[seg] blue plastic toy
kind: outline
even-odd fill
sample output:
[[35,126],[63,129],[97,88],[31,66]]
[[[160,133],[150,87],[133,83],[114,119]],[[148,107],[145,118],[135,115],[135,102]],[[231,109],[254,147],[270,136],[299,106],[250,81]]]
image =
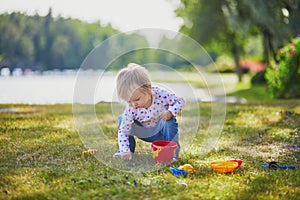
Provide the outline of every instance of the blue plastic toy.
[[263,164],[262,167],[265,168],[273,169],[275,170],[279,168],[284,169],[294,169],[297,167],[295,166],[283,166],[279,164],[278,163],[273,161],[273,162],[268,163],[270,164]]
[[181,170],[177,168],[174,168],[170,167],[170,172],[175,176],[185,176],[189,173],[184,170]]

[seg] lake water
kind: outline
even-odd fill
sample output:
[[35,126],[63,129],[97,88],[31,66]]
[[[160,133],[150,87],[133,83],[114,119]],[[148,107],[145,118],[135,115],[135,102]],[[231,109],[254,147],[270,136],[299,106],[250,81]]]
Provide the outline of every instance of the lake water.
[[[33,104],[48,104],[69,103],[73,103],[74,89],[76,81],[76,75],[47,75],[43,76],[22,76],[0,77],[0,103],[10,103]],[[211,101],[212,97],[208,96],[203,89],[196,88],[188,83],[156,83],[159,85],[174,92],[179,96],[183,97],[188,101],[207,101]],[[101,101],[106,102],[119,101],[116,97],[115,82],[115,76],[107,74],[101,77],[98,82],[94,94],[94,102],[99,102]],[[86,79],[91,79],[87,75]]]

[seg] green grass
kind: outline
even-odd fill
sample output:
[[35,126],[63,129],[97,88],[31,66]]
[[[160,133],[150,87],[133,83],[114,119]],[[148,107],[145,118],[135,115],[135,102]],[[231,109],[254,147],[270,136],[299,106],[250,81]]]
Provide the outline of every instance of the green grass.
[[[86,149],[73,125],[72,105],[0,105],[1,108],[14,108],[13,112],[0,112],[0,199],[299,199],[300,191],[300,172],[299,168],[300,152],[300,106],[298,100],[282,101],[274,101],[257,102],[253,101],[246,104],[228,104],[225,123],[217,146],[207,154],[201,154],[202,131],[206,130],[209,123],[211,111],[211,103],[200,103],[201,119],[200,127],[193,142],[193,147],[182,154],[178,163],[171,164],[175,167],[188,163],[194,166],[197,172],[186,177],[175,177],[169,173],[168,167],[140,174],[134,174],[113,169],[99,161],[93,156],[81,156]],[[99,122],[105,124],[104,131],[110,135],[111,146],[115,146],[114,135],[117,129],[115,121],[111,115],[110,104],[97,104],[96,111],[98,116],[107,116],[103,118],[99,117]],[[236,171],[229,174],[219,174],[212,171],[209,165],[210,161],[217,160],[225,160],[232,158],[243,159],[243,165]],[[272,170],[261,168],[262,164],[275,160],[284,165],[297,165],[297,170]],[[199,116],[199,112],[194,108],[195,104],[188,104],[183,114],[186,120]],[[181,127],[181,138],[189,131],[188,127]],[[196,126],[187,122],[187,126]]]
[[[244,75],[243,78],[242,82],[233,81],[229,81],[234,79],[232,78],[227,78],[227,83],[226,80],[224,84],[227,91],[227,95],[229,96],[233,96],[246,99],[249,102],[258,102],[269,101],[273,101],[269,92],[268,93],[267,85],[261,84],[251,84],[251,76],[247,75]],[[230,73],[229,77],[235,76],[237,75],[231,74]]]

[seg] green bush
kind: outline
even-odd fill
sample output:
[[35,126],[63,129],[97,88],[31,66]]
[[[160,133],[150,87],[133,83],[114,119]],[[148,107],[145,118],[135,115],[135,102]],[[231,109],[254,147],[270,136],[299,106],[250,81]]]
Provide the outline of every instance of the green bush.
[[300,97],[300,35],[292,40],[292,42],[280,49],[278,53],[278,57],[279,63],[277,64],[273,64],[269,67],[266,72],[266,78],[270,92],[273,98],[282,98],[287,99]]

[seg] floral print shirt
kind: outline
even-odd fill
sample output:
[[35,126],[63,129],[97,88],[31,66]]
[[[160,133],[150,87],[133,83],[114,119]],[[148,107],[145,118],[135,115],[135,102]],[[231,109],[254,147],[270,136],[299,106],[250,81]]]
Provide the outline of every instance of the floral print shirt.
[[155,127],[159,120],[160,120],[159,115],[163,110],[169,110],[175,117],[182,110],[185,104],[185,100],[176,96],[176,95],[158,87],[152,87],[152,103],[150,107],[146,108],[138,108],[127,105],[122,116],[122,121],[119,127],[118,132],[118,138],[119,150],[121,153],[126,152],[130,152],[129,143],[129,136],[131,132],[131,126],[135,120],[141,123],[145,127]]

